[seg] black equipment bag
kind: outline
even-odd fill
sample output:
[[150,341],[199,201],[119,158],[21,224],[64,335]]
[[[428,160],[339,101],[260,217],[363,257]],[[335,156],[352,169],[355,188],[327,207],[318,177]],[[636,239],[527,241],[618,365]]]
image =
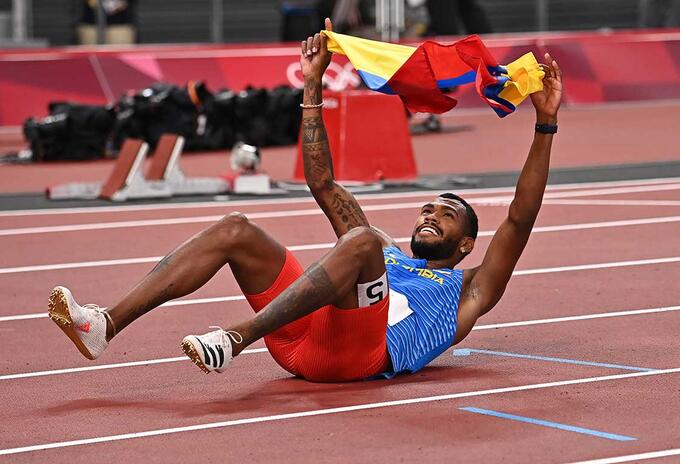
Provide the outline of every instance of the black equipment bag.
[[119,148],[126,137],[143,138],[153,149],[162,135],[168,133],[180,135],[185,138],[185,147],[186,151],[219,149],[224,146],[224,131],[220,128],[219,113],[214,97],[202,81],[190,81],[186,86],[180,87],[165,83],[156,83],[136,93],[124,95],[118,103],[118,117],[114,138],[114,147]]
[[106,146],[109,135],[115,124],[115,112],[112,107],[106,106],[83,105],[64,102],[51,102],[48,107],[49,116],[41,120],[30,118],[26,120],[23,126],[23,132],[30,145],[33,161],[82,160],[89,160],[103,158],[106,154]]
[[234,103],[234,119],[231,123],[235,129],[236,139],[257,147],[295,144],[298,136],[302,111],[299,105],[302,101],[302,90],[285,86],[280,86],[270,91],[263,88],[248,88],[238,94]]
[[270,90],[268,99],[267,114],[270,127],[268,141],[268,145],[292,145],[297,143],[298,135],[300,128],[302,113],[302,109],[300,105],[302,102],[302,89],[294,88],[283,85]]

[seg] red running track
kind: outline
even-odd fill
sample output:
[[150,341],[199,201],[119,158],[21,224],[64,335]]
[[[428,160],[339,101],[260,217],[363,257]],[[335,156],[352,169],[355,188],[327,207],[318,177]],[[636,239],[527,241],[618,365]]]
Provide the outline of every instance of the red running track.
[[[273,362],[260,343],[235,361],[226,374],[205,376],[181,356],[179,342],[185,334],[207,330],[207,325],[228,325],[251,314],[226,270],[180,305],[159,308],[123,332],[97,362],[86,362],[44,315],[46,296],[56,283],[70,286],[80,301],[110,305],[153,266],[153,260],[205,226],[212,217],[240,209],[295,251],[305,265],[322,255],[334,240],[331,231],[310,201],[230,205],[149,210],[116,207],[103,211],[0,213],[0,288],[4,303],[0,313],[0,381],[3,393],[0,457],[12,462],[102,462],[110,456],[130,462],[175,462],[183,460],[251,462],[378,462],[392,461],[533,462],[561,463],[661,451],[659,462],[673,462],[680,425],[680,367],[677,354],[680,347],[680,286],[680,178],[551,188],[535,232],[500,305],[480,321],[474,333],[457,349],[481,350],[453,357],[450,350],[421,372],[391,380],[318,385],[291,378]],[[405,220],[430,193],[366,196],[362,200],[371,221],[395,237],[408,238],[412,224]],[[506,212],[509,189],[467,193],[477,206],[482,234],[467,266],[478,263],[493,231]],[[464,411],[466,406],[636,438],[622,441]],[[169,218],[184,224],[142,222]]]

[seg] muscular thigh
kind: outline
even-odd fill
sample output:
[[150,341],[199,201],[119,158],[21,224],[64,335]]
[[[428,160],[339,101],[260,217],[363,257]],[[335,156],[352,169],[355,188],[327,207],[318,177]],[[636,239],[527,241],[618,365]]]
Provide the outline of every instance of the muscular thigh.
[[263,292],[271,287],[280,273],[285,261],[286,251],[282,245],[258,226],[247,220],[247,224],[240,228],[236,241],[238,245],[234,247],[233,253],[229,261],[230,267],[237,282],[244,293],[253,295]]
[[[377,296],[387,297],[387,291],[386,272],[381,240],[373,231],[362,228],[361,231],[353,230],[344,235],[335,247],[340,254],[347,257],[351,260],[359,262],[359,271],[353,283],[345,291],[340,293],[332,305],[339,309],[352,309],[373,304],[380,300]],[[351,265],[348,261],[342,260],[335,266]]]

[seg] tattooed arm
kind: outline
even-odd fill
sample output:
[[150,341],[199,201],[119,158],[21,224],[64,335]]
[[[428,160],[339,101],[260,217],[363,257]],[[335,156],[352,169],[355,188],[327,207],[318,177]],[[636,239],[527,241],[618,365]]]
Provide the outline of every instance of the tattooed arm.
[[[313,109],[303,109],[302,132],[302,145],[305,179],[315,199],[328,218],[338,238],[354,227],[370,225],[354,196],[334,180],[332,161],[326,132],[321,113],[321,107]],[[305,105],[321,103],[321,81],[306,81],[303,100]]]
[[[303,108],[302,131],[302,145],[305,179],[315,199],[328,218],[337,236],[341,236],[354,227],[370,225],[354,196],[335,181],[329,144],[320,108]],[[321,78],[331,59],[331,54],[326,47],[326,37],[320,33],[302,42],[301,66],[305,84],[304,83],[303,105],[317,105],[322,103],[322,85]],[[326,19],[326,29],[331,30],[330,20]]]

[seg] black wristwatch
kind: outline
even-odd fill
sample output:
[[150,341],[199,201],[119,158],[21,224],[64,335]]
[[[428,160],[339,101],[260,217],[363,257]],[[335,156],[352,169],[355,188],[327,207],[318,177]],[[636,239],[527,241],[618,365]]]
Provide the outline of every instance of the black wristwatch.
[[537,123],[535,126],[535,131],[539,133],[546,134],[553,134],[557,133],[558,126],[555,124],[541,124]]

